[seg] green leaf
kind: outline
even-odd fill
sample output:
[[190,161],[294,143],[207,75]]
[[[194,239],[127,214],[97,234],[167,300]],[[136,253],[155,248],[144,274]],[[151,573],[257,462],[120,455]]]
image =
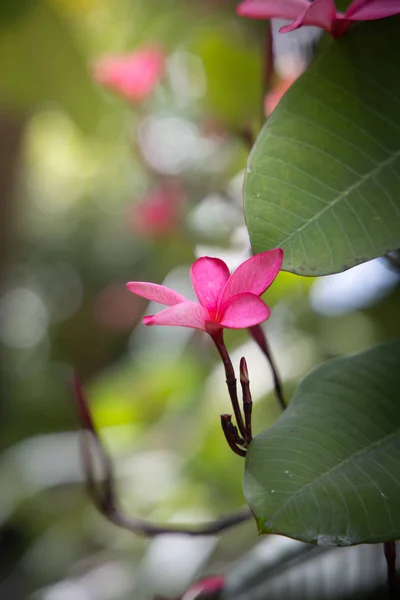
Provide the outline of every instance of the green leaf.
[[333,42],[328,49],[288,91],[263,129],[250,156],[244,190],[246,219],[254,252],[260,252],[280,245],[285,251],[284,269],[303,275],[320,275],[339,272],[400,247],[400,52],[399,19],[394,17],[357,25],[341,38]]
[[256,436],[250,445],[246,461],[244,488],[246,499],[256,518],[260,533],[275,533],[322,545],[347,545],[381,542],[400,538],[400,417],[400,342],[396,341],[372,349],[357,355],[332,360],[317,368],[303,380],[287,410],[271,428]]

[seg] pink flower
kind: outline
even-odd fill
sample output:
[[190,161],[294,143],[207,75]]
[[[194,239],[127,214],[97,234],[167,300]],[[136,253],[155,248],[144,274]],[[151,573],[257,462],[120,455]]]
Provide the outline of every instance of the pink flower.
[[281,33],[289,32],[304,25],[311,25],[323,28],[331,35],[336,38],[342,35],[353,22],[359,21],[380,19],[400,13],[400,5],[399,0],[353,0],[345,13],[337,11],[333,0],[316,0],[312,2],[308,0],[246,0],[237,7],[237,13],[242,16],[259,19],[281,18],[294,21],[289,25],[280,28]]
[[111,55],[103,57],[96,62],[93,69],[93,75],[97,82],[121,95],[125,98],[132,101],[138,102],[149,96],[159,81],[164,71],[165,59],[163,52],[159,48],[153,47],[148,47],[127,55]]
[[169,307],[156,315],[143,317],[144,325],[159,325],[180,326],[202,330],[212,335],[224,328],[240,329],[263,323],[270,315],[270,310],[260,297],[272,283],[280,270],[283,258],[283,252],[280,248],[253,256],[237,268],[231,276],[227,266],[222,260],[215,258],[203,257],[195,261],[191,268],[191,281],[199,303],[191,301],[174,291],[164,286],[145,282],[129,282],[126,287],[132,292],[149,300],[161,303]]
[[206,595],[208,597],[222,591],[226,579],[222,576],[212,576],[214,577],[209,577],[195,583],[186,591],[181,600],[196,600],[202,598]]
[[147,238],[158,238],[167,236],[173,233],[176,229],[184,206],[185,200],[184,193],[178,182],[163,182],[160,186],[152,190],[137,204],[133,208],[130,220],[135,233]]

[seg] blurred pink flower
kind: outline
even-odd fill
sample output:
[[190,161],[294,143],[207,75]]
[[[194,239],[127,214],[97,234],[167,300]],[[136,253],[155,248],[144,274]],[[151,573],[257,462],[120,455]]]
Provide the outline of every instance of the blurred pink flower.
[[224,261],[216,258],[202,257],[195,261],[191,268],[191,281],[199,303],[188,300],[178,293],[164,286],[146,282],[129,282],[126,287],[133,293],[152,301],[169,306],[156,315],[143,317],[144,325],[158,325],[179,326],[203,330],[213,336],[223,328],[240,329],[260,324],[270,316],[270,310],[260,297],[274,281],[282,265],[283,253],[282,249],[275,249],[254,256],[240,265],[232,275]]
[[176,231],[183,209],[185,202],[185,198],[184,193],[180,185],[176,182],[164,182],[158,187],[152,190],[138,203],[134,205],[131,213],[130,220],[133,230],[138,234],[142,236],[151,238],[164,237],[170,235]]
[[127,99],[135,102],[139,102],[148,97],[152,92],[158,83],[163,74],[165,66],[165,56],[161,49],[154,47],[147,47],[127,55],[109,55],[99,59],[94,65],[93,72],[93,76],[98,83],[112,90]]
[[226,579],[222,576],[212,576],[214,577],[209,577],[197,582],[190,587],[184,594],[180,600],[195,600],[208,597],[214,595],[222,590]]
[[237,13],[242,16],[259,19],[265,19],[276,18],[292,20],[292,23],[281,28],[280,32],[285,33],[306,25],[311,25],[323,28],[333,37],[340,37],[353,22],[359,21],[380,19],[400,13],[400,0],[353,0],[344,14],[336,10],[334,0],[289,0],[246,0],[237,6]]

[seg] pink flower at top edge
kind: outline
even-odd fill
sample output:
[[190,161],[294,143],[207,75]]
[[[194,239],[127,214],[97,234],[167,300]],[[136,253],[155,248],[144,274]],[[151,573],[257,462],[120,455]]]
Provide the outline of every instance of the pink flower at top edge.
[[139,102],[148,97],[152,92],[158,83],[163,74],[165,66],[165,57],[163,52],[157,47],[147,47],[126,55],[109,55],[99,59],[94,65],[93,70],[93,76],[98,83],[106,87],[127,99],[135,102]]
[[163,182],[160,186],[151,190],[139,203],[135,204],[131,212],[130,221],[134,232],[141,236],[148,238],[158,238],[170,235],[176,230],[185,202],[184,192],[178,182]]
[[277,18],[291,20],[292,23],[279,29],[283,33],[289,32],[305,25],[311,25],[323,28],[333,37],[340,37],[353,22],[379,19],[395,15],[400,13],[400,0],[353,0],[345,13],[336,11],[334,0],[289,0],[246,0],[237,6],[237,13],[242,16],[259,19]]
[[197,582],[190,587],[184,594],[180,600],[194,600],[199,599],[206,595],[214,594],[222,590],[226,579],[222,576],[212,576],[214,577],[209,577]]
[[191,301],[174,291],[164,286],[146,282],[127,282],[128,290],[149,300],[165,305],[169,307],[155,315],[143,317],[144,325],[156,325],[179,326],[202,330],[212,335],[224,328],[240,329],[263,323],[270,315],[270,310],[260,297],[272,283],[280,270],[283,259],[283,252],[280,248],[255,255],[240,265],[232,275],[224,261],[216,258],[202,257],[195,261],[191,268],[191,281],[199,303]]

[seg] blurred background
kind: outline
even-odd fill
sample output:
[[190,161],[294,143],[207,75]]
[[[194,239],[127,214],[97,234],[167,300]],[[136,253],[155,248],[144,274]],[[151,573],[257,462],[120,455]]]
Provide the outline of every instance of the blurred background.
[[[141,317],[157,308],[130,294],[124,284],[131,279],[163,283],[190,297],[189,267],[201,255],[221,256],[233,269],[250,254],[242,206],[242,184],[249,147],[265,116],[311,57],[313,34],[290,35],[275,44],[275,74],[267,56],[266,24],[236,17],[234,0],[16,0],[0,4],[0,277],[1,413],[0,462],[0,597],[9,600],[105,600],[177,598],[196,577],[226,573],[236,560],[258,543],[255,525],[250,522],[217,537],[190,539],[180,535],[145,541],[106,522],[93,508],[85,492],[78,442],[79,426],[68,383],[73,367],[83,376],[94,417],[116,465],[120,498],[124,511],[160,522],[202,523],[244,505],[241,483],[244,462],[230,451],[220,430],[219,415],[230,407],[221,366],[208,336],[185,329],[143,327]],[[313,280],[282,272],[264,298],[274,311],[265,327],[284,386],[289,399],[300,377],[326,358],[356,351],[399,335],[398,306],[400,295],[397,270],[382,258],[340,275]],[[268,364],[245,332],[227,332],[226,340],[236,367],[244,354],[247,358],[255,406],[254,427],[257,433],[279,417]],[[265,100],[265,73],[274,90]]]

